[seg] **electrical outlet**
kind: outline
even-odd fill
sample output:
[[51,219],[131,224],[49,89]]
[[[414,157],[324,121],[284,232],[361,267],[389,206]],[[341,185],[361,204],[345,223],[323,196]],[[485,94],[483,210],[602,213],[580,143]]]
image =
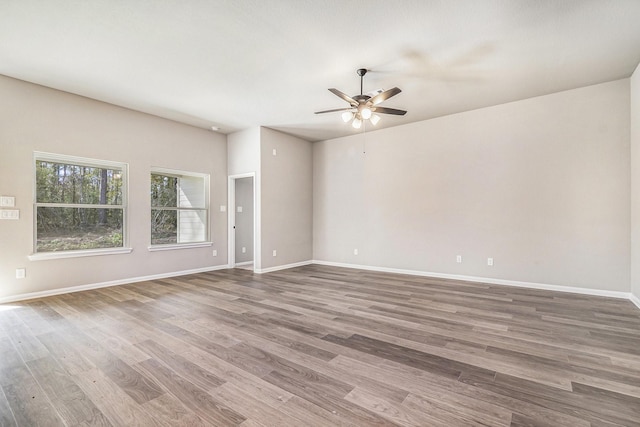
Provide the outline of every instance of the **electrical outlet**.
[[356,249],[358,248],[354,249],[353,253],[355,254],[353,255],[358,255],[358,249]]
[[218,253],[217,255],[217,250],[214,249],[212,253],[213,253],[213,257],[217,257]]
[[221,205],[220,208],[220,212],[226,212],[226,207],[225,205]]
[[273,156],[277,156],[277,151],[274,147],[272,151],[273,155]]
[[15,197],[11,196],[1,196],[0,199],[0,207],[14,207],[15,205]]
[[237,211],[238,213],[242,213],[243,211],[243,207],[241,206],[237,206]]
[[488,258],[487,260],[487,264],[488,266],[492,266],[494,265],[494,261],[493,258]]
[[24,268],[19,268],[17,269],[16,270],[16,279],[22,279],[26,277],[26,269]]
[[241,251],[243,252],[241,253],[246,253],[246,247],[242,247]]
[[456,262],[458,263],[462,263],[462,257],[461,255],[457,255],[456,258]]
[[277,251],[274,249],[272,253],[273,253],[273,257],[276,257],[277,255]]
[[18,220],[19,218],[19,210],[15,209],[4,209],[0,210],[0,219],[9,220]]

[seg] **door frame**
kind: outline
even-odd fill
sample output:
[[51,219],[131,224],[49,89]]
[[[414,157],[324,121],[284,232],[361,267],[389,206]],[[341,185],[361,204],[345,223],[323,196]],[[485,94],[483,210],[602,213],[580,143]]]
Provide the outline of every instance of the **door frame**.
[[252,187],[253,191],[253,255],[254,253],[253,267],[254,271],[260,270],[260,237],[258,231],[258,216],[257,193],[256,172],[237,174],[228,176],[228,207],[227,211],[228,215],[228,265],[230,269],[236,267],[235,256],[236,239],[235,232],[235,217],[236,213],[235,198],[236,180],[244,178],[252,178],[253,183]]

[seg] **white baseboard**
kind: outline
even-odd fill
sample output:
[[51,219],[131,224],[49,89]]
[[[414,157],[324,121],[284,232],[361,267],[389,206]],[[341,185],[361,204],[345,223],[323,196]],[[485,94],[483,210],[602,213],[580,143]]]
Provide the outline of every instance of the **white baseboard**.
[[127,284],[138,282],[160,279],[179,276],[213,271],[230,268],[227,264],[217,266],[172,272],[153,275],[136,277],[104,282],[55,289],[51,290],[36,292],[21,294],[0,298],[0,304],[9,303],[57,295],[82,291]]
[[630,293],[625,292],[601,290],[595,289],[554,285],[544,284],[532,282],[525,282],[473,276],[458,275],[430,272],[380,267],[332,262],[317,260],[313,260],[313,264],[341,267],[383,272],[429,277],[459,280],[473,282],[538,289],[582,294],[617,298],[626,299],[630,299]]
[[234,267],[239,267],[253,264],[253,259],[252,261],[248,261],[244,262],[235,263]]
[[[261,269],[255,269],[254,273],[261,274],[313,264],[400,274],[458,280],[499,285],[521,287],[582,294],[617,298],[629,300],[640,309],[640,298],[631,293],[584,288],[544,284],[532,282],[525,282],[482,277],[439,273],[414,270],[410,270],[382,267],[334,262],[318,260],[309,260],[300,262]],[[69,293],[159,279],[226,269],[230,268],[227,264],[216,266],[151,275],[90,284],[22,294],[0,298],[0,304],[9,303]],[[237,263],[236,266],[251,264],[253,262]]]
[[632,293],[630,293],[629,296],[629,300],[640,309],[640,298],[639,298],[635,295]]
[[254,273],[262,274],[286,269],[298,267],[312,264],[314,262],[310,260],[306,260],[308,261],[304,261],[290,264],[271,267],[263,269],[254,269]]

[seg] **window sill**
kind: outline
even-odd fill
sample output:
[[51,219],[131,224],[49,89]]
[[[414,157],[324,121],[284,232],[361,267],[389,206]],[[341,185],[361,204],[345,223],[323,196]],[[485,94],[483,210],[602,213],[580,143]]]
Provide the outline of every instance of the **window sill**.
[[211,242],[199,242],[195,243],[170,244],[160,245],[153,245],[148,247],[149,252],[181,249],[197,248],[202,247],[209,247],[214,244]]
[[105,249],[96,249],[72,251],[46,252],[36,253],[28,256],[29,261],[36,261],[56,259],[72,258],[94,256],[122,254],[127,254],[132,252],[133,248],[107,248]]

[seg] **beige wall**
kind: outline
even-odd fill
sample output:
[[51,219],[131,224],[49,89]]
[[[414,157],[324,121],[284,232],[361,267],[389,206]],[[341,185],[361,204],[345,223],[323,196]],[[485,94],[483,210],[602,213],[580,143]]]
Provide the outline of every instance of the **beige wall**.
[[[312,260],[312,144],[299,138],[266,128],[261,128],[261,197],[262,269]],[[272,256],[273,250],[277,250],[277,257]],[[275,148],[276,156],[272,155]]]
[[630,119],[631,159],[631,291],[636,298],[640,299],[640,65],[635,71],[630,80]]
[[[629,292],[630,250],[629,79],[617,81],[358,135],[314,143],[313,225],[314,259],[324,261],[614,291]],[[487,266],[487,257],[494,257],[494,267]],[[462,255],[464,263],[456,264],[456,255]]]
[[[227,261],[227,215],[218,208],[227,204],[227,174],[256,173],[258,233],[262,233],[262,254],[256,258],[256,267],[265,269],[314,259],[335,262],[628,292],[631,274],[633,292],[640,295],[639,202],[629,185],[640,186],[639,101],[639,74],[627,79],[315,144],[266,128],[255,128],[233,134],[226,136],[1,76],[0,81],[0,194],[15,196],[22,219],[0,223],[0,297],[226,265]],[[32,253],[33,150],[124,162],[129,163],[131,254],[29,262],[27,256]],[[149,168],[160,167],[211,174],[211,231],[214,247],[148,253],[149,236]],[[15,268],[27,268],[27,279],[15,279]],[[494,257],[495,266],[487,267],[486,257]],[[455,255],[463,255],[463,264],[456,264]]]
[[[0,299],[14,295],[189,270],[206,268],[226,264],[227,218],[216,207],[227,203],[226,136],[55,90],[0,76],[0,194],[14,196],[21,215],[18,221],[0,220]],[[33,151],[40,151],[129,163],[129,206],[130,242],[133,252],[128,254],[40,261],[30,261],[26,258],[33,252]],[[151,252],[147,249],[150,240],[149,175],[152,166],[211,174],[211,205],[210,222],[213,247]],[[26,268],[26,279],[15,279],[15,268]],[[212,249],[218,249],[218,257],[212,257]]]
[[[257,219],[256,230],[256,248],[254,248],[254,267],[257,272],[282,266],[312,260],[312,150],[310,142],[268,128],[260,127],[237,132],[228,136],[229,175],[255,172],[255,181],[256,203],[254,207]],[[277,250],[277,256],[273,257],[273,250]],[[276,156],[272,155],[275,148]]]

